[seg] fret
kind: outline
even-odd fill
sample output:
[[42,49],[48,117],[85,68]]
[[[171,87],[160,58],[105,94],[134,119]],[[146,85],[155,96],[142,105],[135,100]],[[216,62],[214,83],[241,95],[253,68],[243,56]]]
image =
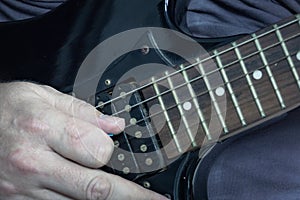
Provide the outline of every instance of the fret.
[[185,113],[182,107],[181,102],[177,94],[173,83],[168,71],[166,71],[165,74],[167,78],[167,80],[176,103],[180,114],[184,124],[190,140],[192,144],[193,147],[196,147],[197,145],[195,141],[195,137],[192,132],[189,126],[189,124],[185,116]]
[[237,112],[242,125],[244,126],[248,124],[246,122],[244,116],[242,112],[236,97],[234,93],[230,82],[224,69],[224,67],[221,60],[220,56],[218,55],[218,51],[216,50],[215,49],[214,54],[216,57],[217,63],[218,65],[221,69],[221,73],[227,87],[233,102],[236,110]]
[[204,116],[202,111],[197,100],[197,97],[191,84],[187,74],[186,70],[185,70],[183,65],[180,65],[180,68],[182,71],[183,76],[187,85],[188,89],[193,101],[194,106],[195,105],[197,112],[198,115],[201,122],[203,128],[208,139],[209,140],[213,139],[212,138],[212,137],[209,130],[208,125],[206,124]]
[[211,90],[214,88],[211,88],[210,83],[207,76],[206,77],[206,73],[203,67],[202,63],[198,57],[196,62],[200,64],[198,66],[202,75],[206,85],[208,89],[209,94],[213,103],[214,108],[215,108],[219,119],[223,128],[225,133],[227,133],[229,132],[224,119],[220,110],[220,108],[214,95],[214,92]]
[[258,39],[257,38],[256,34],[252,34],[253,39],[254,37],[255,44],[258,50],[263,63],[266,69],[268,75],[270,79],[276,94],[280,104],[282,108],[286,108],[286,106],[283,100],[282,96],[275,79],[273,75],[272,70],[271,70],[268,62],[262,48],[260,43]]
[[155,92],[158,97],[158,100],[160,104],[162,110],[167,122],[169,128],[173,139],[174,139],[174,142],[179,153],[182,153],[182,149],[179,143],[179,140],[174,129],[173,124],[172,124],[168,113],[163,100],[161,96],[159,88],[157,82],[156,82],[154,77],[151,78],[154,89]]
[[237,56],[240,62],[240,64],[245,75],[246,75],[246,79],[249,86],[252,94],[256,103],[257,106],[260,112],[262,118],[266,116],[259,99],[255,88],[254,87],[251,79],[247,69],[240,52],[236,44],[236,42],[235,42],[231,44],[233,45],[233,46]]
[[[276,34],[278,38],[281,43],[281,46],[284,52],[288,62],[293,74],[299,88],[300,90],[300,79],[294,63],[288,50],[285,42],[284,41],[283,37],[278,27],[278,25],[275,25],[273,26],[276,31]],[[299,19],[299,14],[298,17]]]

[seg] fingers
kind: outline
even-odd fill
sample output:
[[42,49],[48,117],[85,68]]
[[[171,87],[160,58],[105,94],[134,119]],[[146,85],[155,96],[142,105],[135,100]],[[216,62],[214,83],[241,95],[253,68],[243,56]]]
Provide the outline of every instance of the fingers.
[[51,191],[46,189],[37,189],[26,196],[22,195],[15,195],[7,197],[1,197],[0,195],[0,200],[30,200],[34,199],[45,200],[75,200],[73,199],[72,199],[56,192]]
[[[67,161],[54,155],[48,155],[47,157],[51,163],[57,163],[55,165],[51,165],[47,171],[51,173],[48,179],[47,177],[43,183],[42,181],[43,186],[57,192],[76,199],[93,199],[102,200],[106,199],[115,200],[124,199],[128,200],[132,199],[141,200],[145,199],[150,200],[166,200],[167,198],[151,191],[145,189],[131,182],[114,175],[109,174],[104,172],[100,170],[94,170],[85,168],[69,161]],[[51,162],[51,158],[53,161]]]
[[50,109],[46,111],[43,117],[43,121],[48,124],[51,128],[49,133],[44,135],[44,138],[47,144],[56,152],[64,157],[65,157],[81,164],[88,167],[97,168],[101,167],[106,164],[109,160],[114,149],[113,143],[111,139],[104,131],[97,127],[89,123],[73,117],[71,117],[61,112],[52,110],[54,109]]
[[116,199],[114,200],[123,199],[128,199],[147,200],[167,200],[167,198],[161,195],[146,189],[132,182],[126,180],[114,175],[107,174],[107,176],[110,176],[111,185],[111,192],[108,199]]
[[35,199],[46,200],[75,200],[71,198],[61,194],[57,193],[57,192],[46,189],[39,189],[41,190],[37,190],[33,192],[32,191],[32,195]]
[[119,118],[105,115],[101,114],[96,108],[89,104],[83,101],[66,94],[61,93],[56,90],[52,88],[47,86],[42,86],[50,93],[49,98],[49,102],[56,108],[67,114],[71,115],[82,120],[89,122],[97,126],[103,130],[108,133],[115,133],[113,134],[119,133],[124,130],[125,124],[124,119]]

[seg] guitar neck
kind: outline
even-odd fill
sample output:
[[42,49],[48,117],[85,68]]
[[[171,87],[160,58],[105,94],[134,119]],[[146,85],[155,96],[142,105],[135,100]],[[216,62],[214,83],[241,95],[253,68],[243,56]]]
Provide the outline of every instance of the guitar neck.
[[297,15],[249,36],[215,50],[200,59],[191,66],[180,66],[176,75],[167,72],[164,76],[169,77],[157,82],[153,77],[151,86],[144,88],[142,92],[146,99],[154,99],[146,103],[149,108],[156,104],[160,104],[160,111],[156,116],[157,120],[153,120],[163,146],[168,146],[166,153],[170,158],[189,150],[200,147],[204,144],[217,141],[234,135],[290,110],[297,107],[300,103],[300,81],[299,77],[300,71],[300,15]]

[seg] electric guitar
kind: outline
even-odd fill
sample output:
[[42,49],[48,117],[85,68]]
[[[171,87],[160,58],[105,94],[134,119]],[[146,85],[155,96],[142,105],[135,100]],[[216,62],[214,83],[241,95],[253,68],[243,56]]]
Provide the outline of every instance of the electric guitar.
[[[110,161],[104,170],[124,177],[152,190],[156,191],[173,199],[206,199],[206,194],[200,191],[203,180],[199,180],[201,164],[208,153],[218,147],[218,143],[251,129],[298,107],[300,103],[300,15],[295,15],[248,36],[202,40],[196,38],[192,40],[179,33],[158,29],[152,27],[161,27],[179,31],[174,14],[178,1],[169,1],[155,0],[151,1],[131,0],[130,2],[121,0],[83,1],[77,0],[68,2],[49,13],[33,19],[17,22],[0,24],[0,29],[1,47],[0,57],[4,67],[1,70],[1,80],[31,80],[50,85],[64,92],[72,93],[80,98],[89,96],[86,100],[95,105],[101,112],[125,118],[127,126],[121,135],[113,136],[115,150]],[[105,48],[98,49],[98,44],[109,44],[114,46],[111,55],[117,57],[105,67],[103,74],[93,71],[85,73],[82,69],[88,69],[93,65],[96,69],[103,68],[104,63],[99,58],[105,54]],[[186,45],[182,55],[178,55],[176,50],[181,42]],[[123,50],[126,38],[133,40],[131,48]],[[118,38],[121,42],[109,43],[109,39],[120,33]],[[202,44],[200,51],[194,41]],[[104,45],[109,52],[112,46]],[[117,56],[119,51],[126,53]],[[81,73],[86,80],[79,78]],[[89,82],[94,84],[91,90]]]

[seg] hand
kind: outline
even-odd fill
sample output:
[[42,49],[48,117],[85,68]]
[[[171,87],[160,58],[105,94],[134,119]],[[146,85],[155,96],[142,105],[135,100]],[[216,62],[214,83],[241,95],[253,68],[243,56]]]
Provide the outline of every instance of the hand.
[[82,101],[59,92],[50,87],[23,82],[0,83],[0,199],[47,199],[51,200],[80,199],[127,199],[167,199],[162,196],[141,187],[131,182],[114,175],[106,173],[96,168],[103,166],[109,160],[113,150],[113,143],[107,133],[117,134],[124,129],[124,120],[118,118],[103,115],[92,106]]

